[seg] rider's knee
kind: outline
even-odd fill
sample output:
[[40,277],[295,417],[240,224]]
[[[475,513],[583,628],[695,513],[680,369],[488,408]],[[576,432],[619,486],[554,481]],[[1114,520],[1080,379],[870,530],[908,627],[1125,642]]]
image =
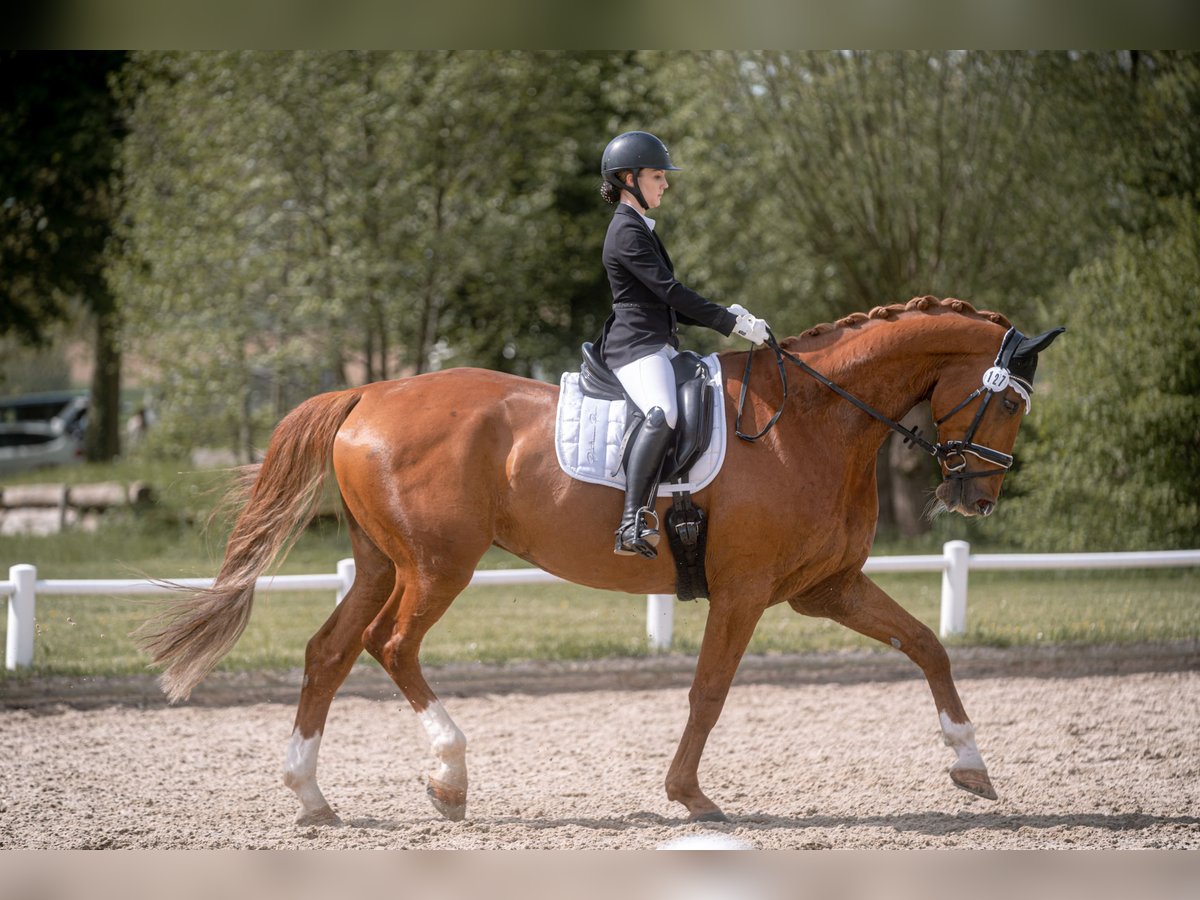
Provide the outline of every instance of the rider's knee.
[[660,427],[665,424],[667,427],[672,429],[676,427],[678,416],[678,411],[677,404],[673,403],[669,403],[652,407],[647,414],[647,423]]

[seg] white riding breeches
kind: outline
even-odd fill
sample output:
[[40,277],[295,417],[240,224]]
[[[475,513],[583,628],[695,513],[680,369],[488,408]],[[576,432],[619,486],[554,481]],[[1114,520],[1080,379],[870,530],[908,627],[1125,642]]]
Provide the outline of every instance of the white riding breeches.
[[624,388],[643,413],[648,414],[651,409],[657,406],[663,410],[668,427],[674,428],[677,422],[678,412],[675,377],[671,361],[679,353],[672,346],[665,345],[656,352],[614,369],[614,373]]

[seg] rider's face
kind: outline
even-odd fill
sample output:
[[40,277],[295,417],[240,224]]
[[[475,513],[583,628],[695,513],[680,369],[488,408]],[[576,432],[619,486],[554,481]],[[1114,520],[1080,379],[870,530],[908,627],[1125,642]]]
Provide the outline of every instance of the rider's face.
[[[638,184],[645,200],[647,210],[659,207],[664,192],[669,186],[665,171],[656,169],[642,169],[639,174]],[[632,183],[632,173],[625,175],[627,185]]]

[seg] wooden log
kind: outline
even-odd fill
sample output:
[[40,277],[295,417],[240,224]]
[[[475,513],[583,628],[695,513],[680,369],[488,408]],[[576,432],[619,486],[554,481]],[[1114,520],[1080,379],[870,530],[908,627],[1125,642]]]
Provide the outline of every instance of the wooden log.
[[57,509],[42,507],[26,507],[6,510],[0,522],[0,535],[19,535],[28,534],[42,536],[57,534],[66,526],[74,525],[77,520],[77,513],[73,510],[61,511]]
[[112,482],[72,485],[24,485],[0,486],[0,534],[54,534],[68,527],[77,527],[93,532],[99,526],[99,516],[107,509],[128,504],[147,506],[154,503],[154,491],[148,484],[139,481],[128,485]]
[[7,508],[23,508],[28,507],[51,508],[61,508],[66,505],[67,487],[61,484],[54,485],[15,485],[3,487],[3,505]]
[[150,505],[154,503],[154,492],[152,487],[144,482],[138,481],[130,484],[128,488],[128,501],[132,504],[136,506]]
[[79,484],[71,486],[69,492],[69,502],[71,506],[81,509],[105,509],[116,506],[123,506],[129,502],[127,488],[122,484],[115,482],[104,482],[106,483]]

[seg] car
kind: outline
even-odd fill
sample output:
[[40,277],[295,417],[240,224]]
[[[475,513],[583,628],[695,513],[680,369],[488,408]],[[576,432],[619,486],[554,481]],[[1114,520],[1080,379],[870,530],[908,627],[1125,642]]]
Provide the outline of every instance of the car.
[[37,468],[82,462],[84,458],[84,438],[87,424],[88,398],[86,392],[66,391],[28,395],[0,400],[0,476]]

